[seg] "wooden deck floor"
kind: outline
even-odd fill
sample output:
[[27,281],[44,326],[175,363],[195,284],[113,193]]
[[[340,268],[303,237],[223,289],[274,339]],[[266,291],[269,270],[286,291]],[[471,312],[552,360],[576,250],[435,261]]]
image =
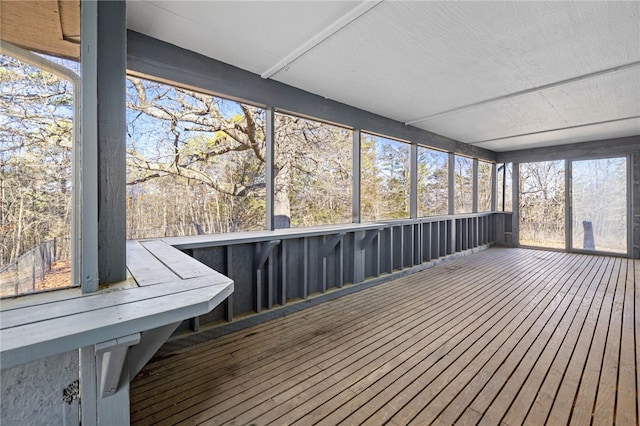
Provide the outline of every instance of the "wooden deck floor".
[[519,249],[494,248],[460,259],[192,347],[147,366],[145,376],[131,384],[131,424],[335,425],[476,424],[499,425],[638,424],[640,333],[640,262],[625,259]]

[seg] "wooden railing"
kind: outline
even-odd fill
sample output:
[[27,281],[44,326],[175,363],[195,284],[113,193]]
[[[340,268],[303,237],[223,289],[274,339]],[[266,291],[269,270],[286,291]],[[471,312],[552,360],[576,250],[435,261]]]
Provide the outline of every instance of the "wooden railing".
[[222,323],[252,314],[260,313],[376,280],[386,280],[405,273],[424,269],[463,253],[487,247],[495,241],[493,213],[479,213],[360,224],[353,224],[307,228],[184,237],[164,238],[166,243],[183,251],[209,267],[231,278],[235,283],[234,295],[210,313],[182,324],[178,331],[198,330],[200,325]]

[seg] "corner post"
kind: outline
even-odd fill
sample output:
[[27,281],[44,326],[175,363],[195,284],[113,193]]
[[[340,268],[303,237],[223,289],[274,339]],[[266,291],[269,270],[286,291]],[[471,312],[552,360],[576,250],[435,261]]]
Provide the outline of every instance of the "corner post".
[[[96,91],[97,105],[83,105],[83,107],[97,108],[98,176],[98,264],[99,283],[104,284],[126,280],[126,86],[126,3],[122,1],[97,1],[97,30]],[[89,2],[83,2],[85,8]]]

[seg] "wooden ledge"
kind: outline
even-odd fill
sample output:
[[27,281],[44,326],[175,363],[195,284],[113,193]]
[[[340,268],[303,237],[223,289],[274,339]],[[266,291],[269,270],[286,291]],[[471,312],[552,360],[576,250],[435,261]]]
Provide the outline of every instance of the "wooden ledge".
[[127,266],[131,277],[129,281],[95,293],[83,295],[78,290],[65,292],[64,299],[52,292],[52,297],[39,297],[32,303],[27,303],[29,296],[22,297],[20,301],[5,300],[0,311],[0,365],[3,369],[68,351],[155,329],[209,312],[233,293],[233,281],[162,241],[152,240],[143,242],[131,241],[127,242]]

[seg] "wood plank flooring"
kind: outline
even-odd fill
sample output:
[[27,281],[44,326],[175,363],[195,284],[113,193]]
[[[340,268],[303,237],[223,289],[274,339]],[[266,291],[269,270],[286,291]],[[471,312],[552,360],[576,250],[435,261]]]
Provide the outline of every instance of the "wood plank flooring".
[[494,248],[389,282],[183,350],[145,366],[144,374],[131,385],[131,421],[139,425],[203,424],[256,425],[357,425],[479,424],[484,425],[638,425],[640,417],[638,402],[640,378],[640,262],[626,259],[521,249]]

